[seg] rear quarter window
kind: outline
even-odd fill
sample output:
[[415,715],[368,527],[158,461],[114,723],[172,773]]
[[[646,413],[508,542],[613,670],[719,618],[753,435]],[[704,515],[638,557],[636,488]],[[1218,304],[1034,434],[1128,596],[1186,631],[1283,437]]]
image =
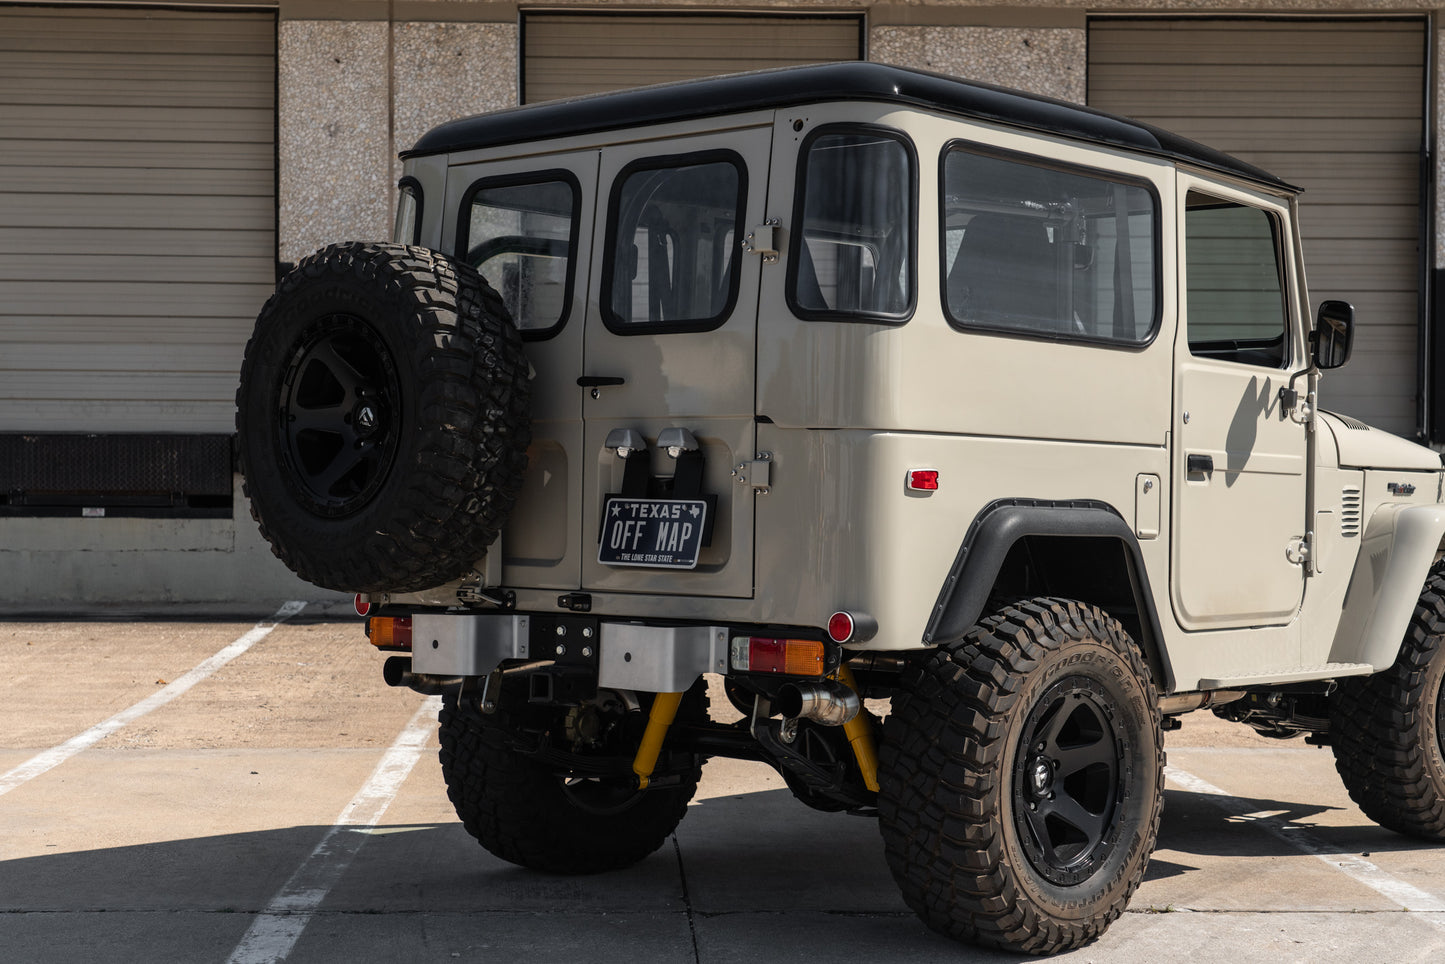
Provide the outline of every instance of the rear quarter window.
[[1160,310],[1159,200],[1147,183],[1099,171],[1064,167],[1021,156],[991,152],[969,145],[953,144],[944,151],[941,168],[941,251],[944,307],[950,324],[961,330],[980,329],[1053,339],[1136,346],[1151,342],[1157,330]]
[[422,185],[415,177],[407,176],[401,179],[399,183],[398,201],[393,233],[393,239],[398,243],[410,245],[420,245],[424,195]]
[[915,306],[917,163],[911,142],[897,130],[851,125],[827,125],[809,134],[799,157],[797,198],[792,220],[795,240],[789,247],[787,298],[790,309],[800,318],[815,320],[851,319],[905,322]]

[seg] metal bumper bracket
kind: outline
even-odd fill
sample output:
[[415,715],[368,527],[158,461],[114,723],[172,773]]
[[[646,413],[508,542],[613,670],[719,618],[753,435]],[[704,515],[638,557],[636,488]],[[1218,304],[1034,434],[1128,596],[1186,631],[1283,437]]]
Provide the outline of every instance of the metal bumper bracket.
[[679,693],[688,689],[700,674],[707,672],[726,673],[730,632],[724,627],[708,626],[666,627],[604,622],[601,626],[601,657],[599,687],[659,693]]
[[419,614],[413,618],[412,672],[448,677],[465,676],[485,676],[507,659],[529,659],[529,617],[525,615],[475,615]]

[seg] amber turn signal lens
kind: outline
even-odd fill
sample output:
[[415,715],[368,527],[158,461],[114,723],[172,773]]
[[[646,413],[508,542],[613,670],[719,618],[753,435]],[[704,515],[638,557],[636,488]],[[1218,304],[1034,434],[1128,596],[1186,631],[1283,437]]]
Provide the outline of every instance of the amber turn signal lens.
[[410,618],[376,617],[369,620],[369,629],[370,643],[379,648],[398,648],[410,650],[412,642],[412,622]]

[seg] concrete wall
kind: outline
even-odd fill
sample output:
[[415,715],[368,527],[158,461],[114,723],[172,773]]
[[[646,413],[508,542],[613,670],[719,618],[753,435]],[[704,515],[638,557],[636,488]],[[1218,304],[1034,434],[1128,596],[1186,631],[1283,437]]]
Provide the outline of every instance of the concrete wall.
[[293,262],[327,243],[341,240],[386,238],[391,235],[396,183],[402,169],[396,155],[437,123],[460,116],[494,110],[517,104],[517,23],[398,22],[327,20],[282,20],[278,40],[279,260]]
[[869,60],[946,73],[1015,88],[1081,104],[1085,102],[1087,36],[1083,28],[980,27],[976,26],[875,26],[869,33]]

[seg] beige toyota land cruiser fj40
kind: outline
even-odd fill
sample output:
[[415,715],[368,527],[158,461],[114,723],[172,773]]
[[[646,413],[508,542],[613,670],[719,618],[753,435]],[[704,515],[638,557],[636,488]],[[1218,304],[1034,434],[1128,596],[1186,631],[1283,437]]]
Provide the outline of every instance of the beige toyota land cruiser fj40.
[[[331,245],[297,265],[261,312],[242,370],[237,430],[253,513],[280,558],[313,584],[358,593],[390,683],[441,695],[441,770],[462,823],[494,855],[544,872],[601,872],[641,861],[674,831],[712,755],[766,762],[808,806],[877,817],[887,860],[906,900],[932,928],[965,940],[1043,954],[1097,937],[1126,908],[1154,847],[1162,803],[1162,731],[1201,707],[1269,734],[1331,745],[1350,795],[1379,824],[1420,838],[1445,838],[1441,459],[1433,452],[1316,407],[1318,380],[1349,357],[1353,309],[1337,301],[1310,311],[1292,187],[1262,170],[1142,123],[1014,92],[880,65],[839,64],[697,81],[520,108],[440,125],[407,152],[395,241]],[[717,674],[735,713],[710,713],[703,674]],[[891,700],[882,722],[862,701]]]

